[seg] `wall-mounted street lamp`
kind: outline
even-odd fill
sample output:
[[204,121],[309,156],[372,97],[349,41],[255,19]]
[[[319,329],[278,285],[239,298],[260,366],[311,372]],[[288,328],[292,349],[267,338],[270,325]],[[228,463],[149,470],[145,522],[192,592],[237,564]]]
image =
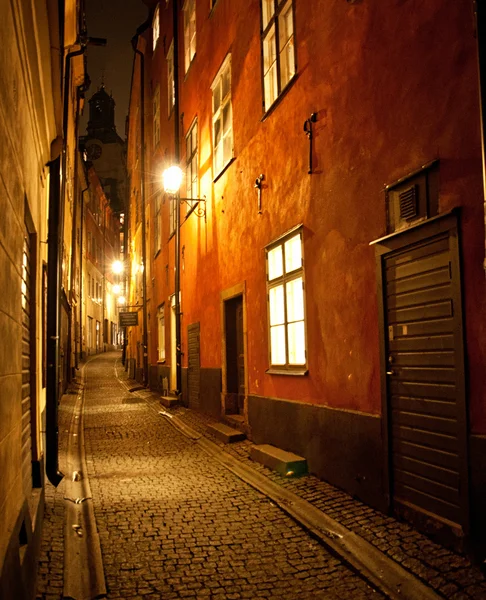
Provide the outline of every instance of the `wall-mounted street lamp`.
[[[183,171],[177,166],[171,166],[162,173],[163,186],[166,193],[175,197],[178,195],[183,179]],[[200,219],[202,217],[206,218],[206,199],[177,197],[180,204],[186,203]]]

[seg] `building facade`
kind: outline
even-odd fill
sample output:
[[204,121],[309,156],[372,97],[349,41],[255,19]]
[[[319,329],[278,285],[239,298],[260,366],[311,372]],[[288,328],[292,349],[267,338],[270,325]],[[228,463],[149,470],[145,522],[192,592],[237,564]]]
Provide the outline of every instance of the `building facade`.
[[0,117],[3,140],[0,156],[0,170],[2,215],[0,230],[0,269],[3,294],[0,303],[0,326],[2,333],[0,372],[0,597],[25,599],[34,597],[36,568],[43,520],[44,472],[56,485],[60,478],[57,465],[57,402],[69,376],[71,297],[71,238],[74,220],[75,190],[76,123],[81,109],[85,84],[83,3],[74,1],[33,3],[14,1],[4,5],[0,27],[3,43],[0,53]]
[[[163,393],[181,394],[186,405],[240,425],[255,442],[272,444],[306,457],[311,471],[373,506],[400,514],[441,538],[480,545],[486,531],[482,505],[485,495],[486,418],[485,245],[477,27],[469,2],[395,2],[382,5],[367,2],[274,0],[197,2],[151,2],[151,18],[136,34],[128,133],[129,206],[127,251],[131,269],[130,304],[144,316],[129,333],[128,368]],[[165,193],[161,174],[173,164],[185,173],[181,190]]]

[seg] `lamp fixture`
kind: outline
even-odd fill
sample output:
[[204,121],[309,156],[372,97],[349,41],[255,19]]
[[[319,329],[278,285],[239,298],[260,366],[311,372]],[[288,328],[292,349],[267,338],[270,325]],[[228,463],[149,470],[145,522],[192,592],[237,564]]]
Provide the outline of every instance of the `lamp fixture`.
[[[174,165],[166,169],[162,174],[163,186],[166,193],[174,197],[178,194],[183,178],[183,172],[179,167]],[[206,198],[192,198],[178,197],[180,204],[186,203],[192,210],[198,218],[202,217],[206,218]]]

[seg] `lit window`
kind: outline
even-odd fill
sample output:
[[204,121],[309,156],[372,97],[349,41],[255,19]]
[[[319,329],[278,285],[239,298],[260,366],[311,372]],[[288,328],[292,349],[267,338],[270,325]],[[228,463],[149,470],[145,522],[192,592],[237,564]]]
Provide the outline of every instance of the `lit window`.
[[270,368],[286,369],[290,371],[300,369],[306,366],[305,302],[303,258],[302,247],[302,229],[299,229],[271,244],[266,250],[267,264],[267,280],[270,352]]
[[214,176],[218,175],[233,156],[232,108],[231,101],[231,55],[228,55],[212,85],[213,101],[213,146]]
[[157,254],[161,248],[161,194],[157,193],[155,197],[155,203],[154,226],[154,254]]
[[[198,198],[198,134],[197,119],[196,119],[190,129],[186,137],[186,198]],[[188,202],[187,207],[188,212],[194,207],[195,203]]]
[[187,72],[194,57],[196,52],[196,0],[186,0],[183,10],[184,14],[184,41],[185,63],[185,72]]
[[292,0],[262,0],[262,42],[264,93],[264,111],[268,110],[285,88],[296,72],[295,60],[293,13]]
[[170,116],[175,105],[175,91],[174,68],[174,46],[172,41],[167,56],[167,70],[168,92],[168,112],[169,116]]
[[158,309],[158,361],[164,361],[166,357],[165,352],[165,304],[162,304]]
[[154,92],[153,99],[153,136],[154,148],[159,144],[160,140],[160,87],[161,86],[157,85]]
[[160,28],[159,9],[159,5],[157,5],[155,9],[152,25],[153,41],[153,50],[155,50],[159,38]]

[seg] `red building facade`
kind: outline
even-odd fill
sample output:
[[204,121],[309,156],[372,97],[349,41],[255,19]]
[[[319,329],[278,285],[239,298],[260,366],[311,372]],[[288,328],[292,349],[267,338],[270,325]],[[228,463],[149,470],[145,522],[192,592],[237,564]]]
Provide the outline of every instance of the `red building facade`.
[[[394,2],[382,7],[367,2],[278,0],[197,2],[154,2],[151,17],[137,35],[128,132],[128,169],[131,180],[128,249],[138,257],[146,254],[141,283],[132,285],[130,303],[146,311],[146,327],[132,328],[127,357],[140,378],[146,344],[146,380],[159,391],[181,393],[186,405],[236,423],[257,443],[269,443],[306,456],[311,471],[374,506],[400,513],[433,531],[454,532],[459,538],[486,529],[480,508],[485,489],[484,460],[486,453],[484,220],[477,49],[474,21],[469,2]],[[163,193],[161,173],[175,163],[186,175],[179,196]],[[177,378],[177,358],[181,359],[181,385]],[[139,139],[143,120],[145,144]]]

